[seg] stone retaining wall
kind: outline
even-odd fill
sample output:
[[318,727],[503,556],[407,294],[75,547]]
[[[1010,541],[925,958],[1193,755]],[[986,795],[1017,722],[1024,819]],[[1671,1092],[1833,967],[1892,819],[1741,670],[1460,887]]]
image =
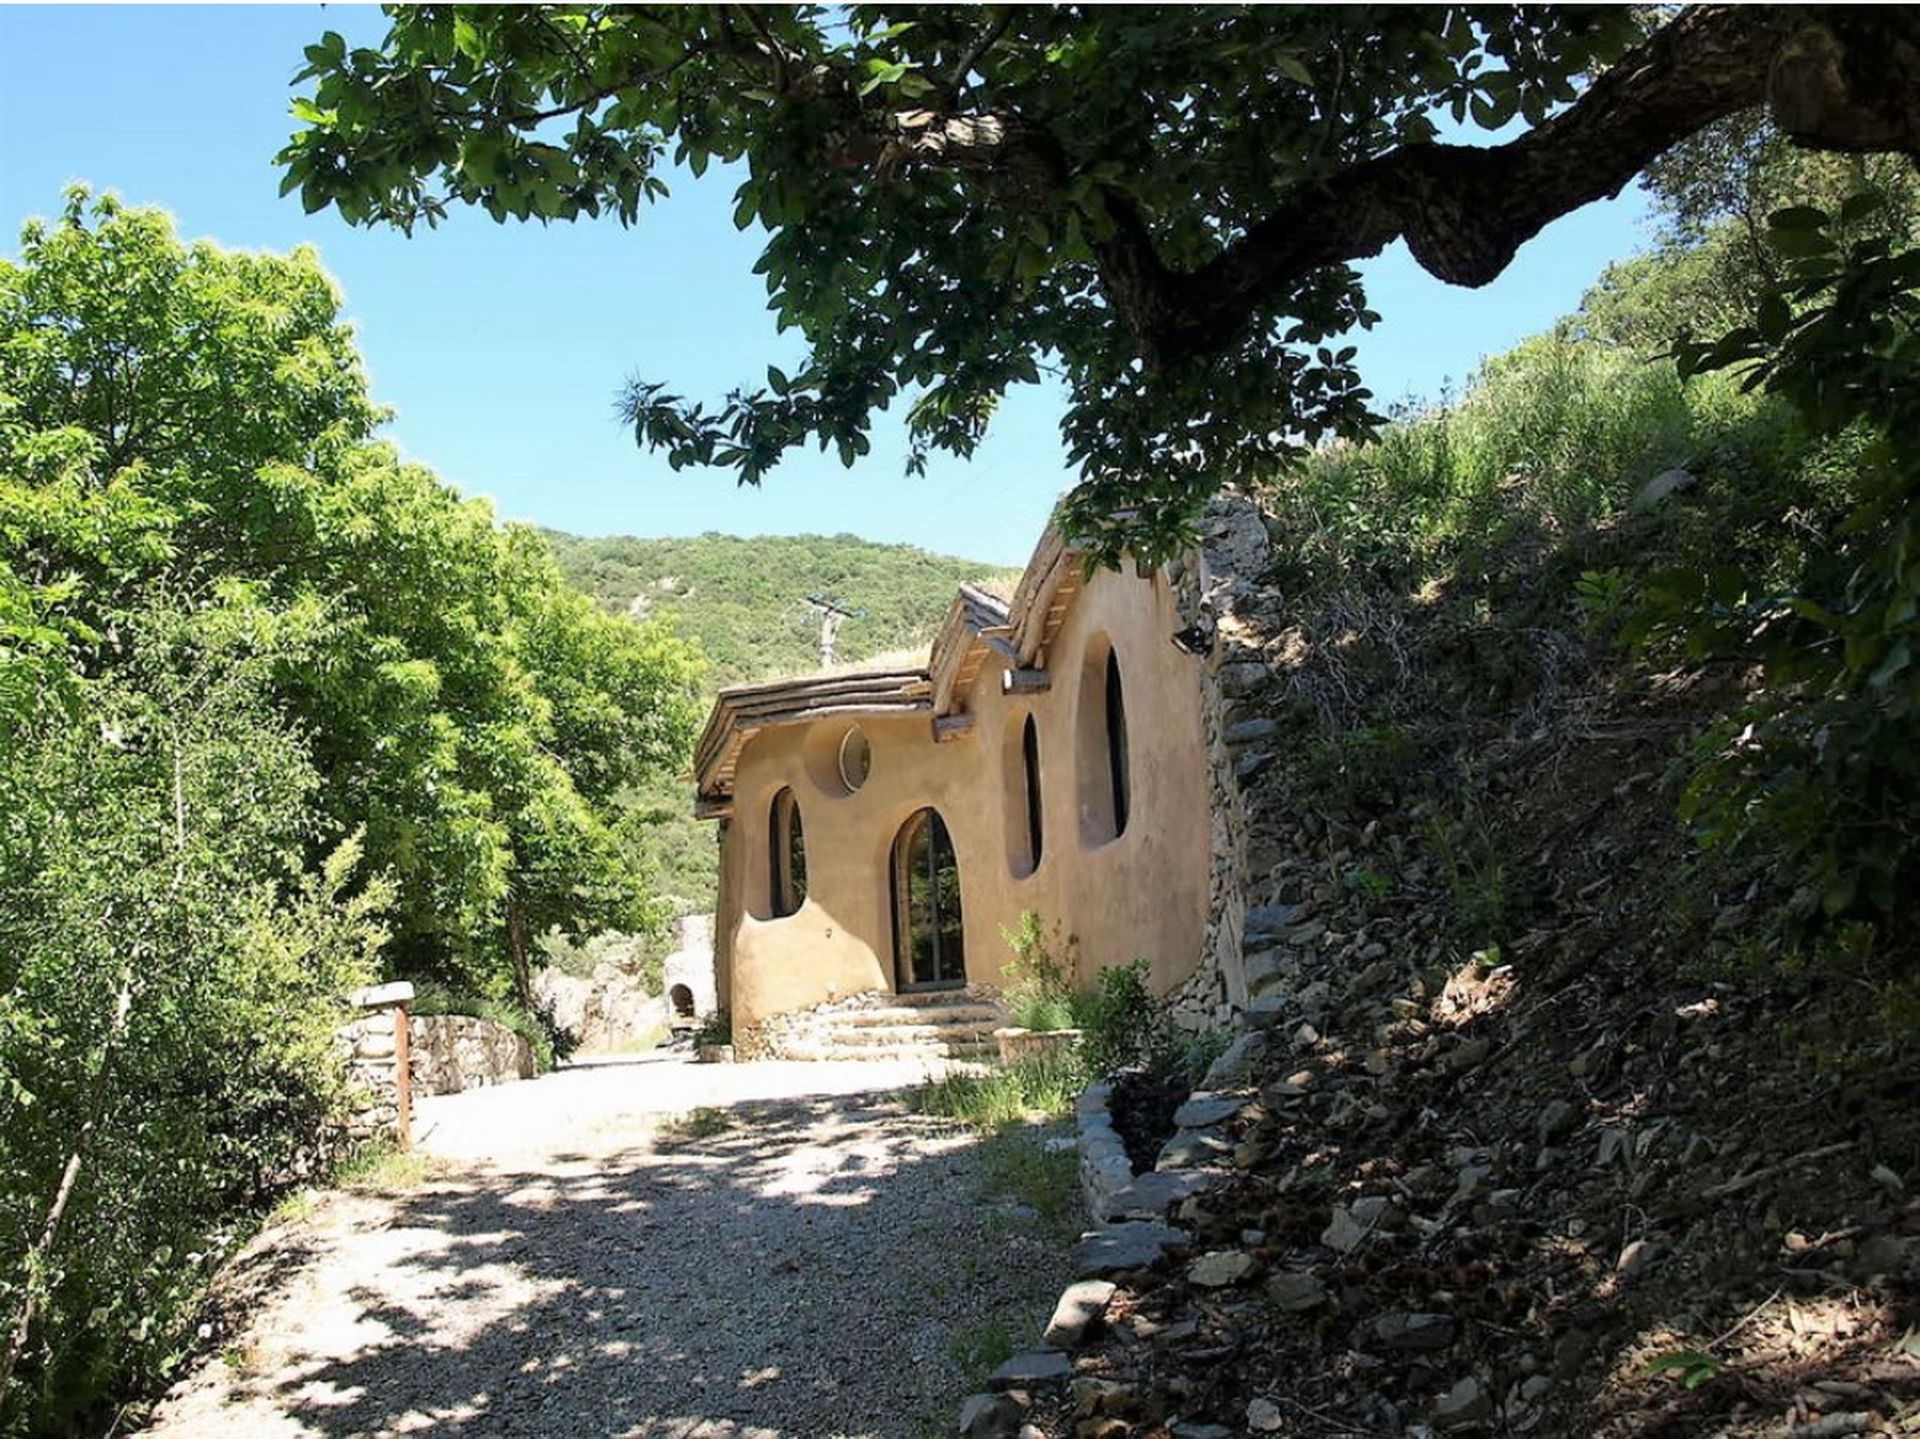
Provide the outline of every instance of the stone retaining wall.
[[1248,629],[1237,613],[1239,606],[1258,593],[1258,583],[1271,563],[1271,546],[1262,516],[1253,502],[1224,494],[1210,503],[1199,522],[1200,547],[1168,571],[1183,621],[1210,646],[1200,678],[1203,736],[1206,748],[1212,822],[1209,909],[1201,956],[1195,972],[1170,995],[1175,1021],[1188,1030],[1234,1027],[1249,1003],[1243,941],[1249,879],[1248,847],[1249,815],[1241,789],[1250,767],[1262,761],[1242,751],[1250,721],[1239,712],[1239,701],[1266,679],[1267,665],[1244,641]]
[[[407,1008],[413,998],[413,985],[404,982],[358,991],[348,999],[359,1015],[335,1031],[335,1046],[355,1099],[338,1132],[349,1145],[389,1137],[405,1147],[411,1143],[411,1098],[459,1092],[464,1089],[534,1077],[537,1068],[529,1042],[504,1025],[467,1016],[409,1016]],[[407,1083],[401,1083],[401,1024],[406,1025]]]
[[536,1077],[534,1054],[527,1040],[503,1024],[467,1016],[439,1015],[411,1018],[411,1074],[415,1096],[450,1094],[468,1089]]
[[349,1144],[363,1143],[378,1137],[396,1135],[400,1129],[401,1103],[396,1062],[395,1010],[391,1007],[369,1009],[335,1032],[335,1044],[357,1100],[340,1130]]

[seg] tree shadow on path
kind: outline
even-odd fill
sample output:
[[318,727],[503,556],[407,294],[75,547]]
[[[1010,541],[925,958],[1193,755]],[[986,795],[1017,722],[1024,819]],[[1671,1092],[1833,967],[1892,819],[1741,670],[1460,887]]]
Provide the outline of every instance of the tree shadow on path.
[[322,1435],[432,1434],[605,1435],[757,1439],[768,1435],[913,1435],[923,1415],[946,1414],[963,1377],[950,1351],[954,1332],[1017,1312],[1036,1325],[1065,1273],[1059,1238],[983,1195],[977,1142],[870,1094],[739,1104],[724,1111],[729,1127],[702,1139],[657,1135],[651,1143],[608,1154],[564,1154],[535,1166],[480,1169],[394,1199],[387,1241],[398,1245],[394,1261],[341,1296],[365,1342],[287,1363],[238,1389]]

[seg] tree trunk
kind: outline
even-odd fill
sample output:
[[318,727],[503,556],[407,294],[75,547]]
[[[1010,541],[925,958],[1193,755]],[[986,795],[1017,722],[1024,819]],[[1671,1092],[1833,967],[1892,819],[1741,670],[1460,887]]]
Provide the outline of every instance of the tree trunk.
[[521,1007],[531,1015],[534,1003],[526,914],[519,900],[509,897],[507,909],[508,935],[516,998]]

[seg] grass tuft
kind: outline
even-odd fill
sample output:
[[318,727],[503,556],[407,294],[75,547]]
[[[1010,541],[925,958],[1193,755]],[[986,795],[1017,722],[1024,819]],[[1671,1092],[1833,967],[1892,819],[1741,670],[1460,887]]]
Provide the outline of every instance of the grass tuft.
[[905,1101],[917,1112],[962,1123],[982,1133],[992,1134],[1016,1125],[1069,1115],[1090,1077],[1078,1054],[1055,1054],[1003,1066],[955,1071],[921,1085],[906,1094]]

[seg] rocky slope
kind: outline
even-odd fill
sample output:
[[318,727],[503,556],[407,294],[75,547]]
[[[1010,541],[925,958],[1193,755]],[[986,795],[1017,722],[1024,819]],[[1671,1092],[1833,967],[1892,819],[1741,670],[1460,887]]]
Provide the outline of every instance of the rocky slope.
[[[1368,728],[1368,683],[1401,690],[1443,649],[1444,614],[1381,637],[1351,602],[1344,647],[1292,598],[1271,590],[1246,594],[1225,634],[1239,675],[1231,727],[1251,820],[1248,1037],[1209,1079],[1223,1103],[1191,1105],[1160,1167],[1210,1176],[1164,1218],[1176,1232],[1082,1251],[1082,1267],[1116,1286],[1052,1383],[1005,1377],[1022,1400],[976,1405],[974,1433],[1123,1436],[1532,1434],[1815,1437],[1920,1432],[1920,1054],[1910,1042],[1912,996],[1887,954],[1791,940],[1763,866],[1702,857],[1676,820],[1669,776],[1679,743],[1725,709],[1737,675],[1645,673],[1563,631],[1487,637],[1546,657],[1529,686],[1432,717],[1419,762],[1380,775],[1304,773],[1295,732],[1334,713],[1355,733]],[[1370,680],[1351,679],[1376,643],[1386,659]]]

